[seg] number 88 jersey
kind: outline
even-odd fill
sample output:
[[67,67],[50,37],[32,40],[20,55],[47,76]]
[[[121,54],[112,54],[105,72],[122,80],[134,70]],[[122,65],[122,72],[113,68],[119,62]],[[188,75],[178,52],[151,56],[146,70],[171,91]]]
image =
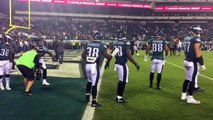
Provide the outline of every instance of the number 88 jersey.
[[166,43],[164,39],[160,39],[156,40],[157,39],[153,39],[150,41],[150,45],[152,49],[153,54],[152,52],[152,60],[155,59],[164,60],[164,55],[163,54],[165,46]]

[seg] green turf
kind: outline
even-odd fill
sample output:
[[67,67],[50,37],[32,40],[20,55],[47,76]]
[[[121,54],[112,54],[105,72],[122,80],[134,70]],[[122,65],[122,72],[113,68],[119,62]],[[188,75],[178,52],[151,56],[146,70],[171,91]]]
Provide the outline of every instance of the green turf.
[[84,94],[86,81],[81,79],[61,78],[52,77],[48,77],[48,80],[51,84],[51,86],[41,86],[41,81],[36,81],[32,89],[34,96],[28,97],[23,96],[24,89],[23,78],[20,76],[16,76],[12,75],[11,80],[11,85],[12,91],[0,91],[0,100],[1,98],[0,107],[0,120],[80,120],[83,114],[86,104],[83,100],[84,100]]
[[[110,69],[105,71],[102,82],[99,96],[98,101],[102,103],[103,106],[95,110],[94,120],[157,120],[212,120],[213,116],[212,112],[213,110],[213,86],[212,88],[213,81],[203,77],[199,76],[199,86],[204,87],[205,91],[194,94],[195,98],[201,101],[201,105],[192,105],[180,100],[181,91],[183,82],[185,78],[185,74],[184,70],[176,67],[168,63],[165,64],[161,85],[163,90],[159,91],[154,88],[149,88],[150,56],[148,62],[143,62],[143,58],[144,55],[134,56],[134,57],[141,67],[141,68],[138,72],[133,65],[129,63],[129,72],[130,70],[129,82],[126,86],[124,96],[129,103],[125,104],[119,104],[115,102],[117,84],[118,80],[117,74],[114,70],[114,60],[112,60],[110,65]],[[201,71],[200,73],[213,79],[213,52],[203,52],[204,60],[205,58],[206,71]],[[184,57],[182,52],[182,56],[168,56],[167,59],[168,62],[175,64],[183,68],[183,61]],[[156,83],[156,75],[155,73],[154,86]],[[142,54],[141,50],[139,54]]]

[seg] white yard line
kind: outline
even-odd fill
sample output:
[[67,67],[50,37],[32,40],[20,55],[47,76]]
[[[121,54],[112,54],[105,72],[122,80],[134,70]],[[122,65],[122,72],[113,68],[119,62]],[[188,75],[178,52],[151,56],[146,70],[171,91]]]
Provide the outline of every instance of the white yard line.
[[[184,68],[173,63],[166,61],[166,63],[167,63],[174,66],[184,70]],[[213,78],[207,76],[202,74],[199,74],[199,76],[203,77],[212,81],[213,81]]]
[[[83,115],[82,120],[92,120],[94,115],[95,107],[91,107],[91,101],[89,102],[88,103]],[[102,77],[104,72],[104,68],[106,61],[106,59],[104,59],[103,62],[102,67],[101,65],[100,77],[97,90],[97,97],[98,99],[99,89],[100,91],[100,86],[102,81]]]

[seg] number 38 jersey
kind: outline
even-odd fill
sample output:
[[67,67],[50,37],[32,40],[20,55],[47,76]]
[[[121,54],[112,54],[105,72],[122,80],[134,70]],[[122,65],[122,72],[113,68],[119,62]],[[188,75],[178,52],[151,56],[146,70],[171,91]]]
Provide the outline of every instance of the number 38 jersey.
[[114,48],[118,48],[119,51],[118,52],[115,57],[116,59],[115,64],[122,64],[120,65],[127,63],[128,60],[126,50],[128,46],[130,49],[130,42],[125,40],[119,40],[114,44]]
[[95,63],[95,62],[99,64],[100,62],[100,60],[103,54],[103,52],[106,48],[106,46],[100,41],[94,41],[86,43],[86,45],[84,47],[85,50],[87,50],[86,57],[87,63]]
[[152,49],[152,53],[153,51],[152,56],[152,60],[155,59],[164,60],[164,55],[163,54],[165,46],[166,43],[164,39],[158,39],[160,40],[152,39],[149,44],[150,44],[150,45]]
[[201,43],[201,39],[197,36],[192,37],[186,36],[184,39],[184,47],[185,55],[186,59],[192,61],[196,61],[196,56],[194,48],[195,43]]
[[0,54],[0,61],[6,60],[10,60],[10,54],[11,46],[8,44],[4,44],[4,45],[0,47],[0,51],[1,49]]

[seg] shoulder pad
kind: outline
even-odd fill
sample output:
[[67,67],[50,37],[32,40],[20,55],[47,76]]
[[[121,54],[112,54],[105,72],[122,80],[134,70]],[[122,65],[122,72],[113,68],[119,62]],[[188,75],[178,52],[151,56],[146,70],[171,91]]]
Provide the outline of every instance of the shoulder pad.
[[127,40],[126,45],[131,45],[129,41],[128,42]]
[[201,39],[199,38],[195,38],[196,43],[197,42],[201,42]]

